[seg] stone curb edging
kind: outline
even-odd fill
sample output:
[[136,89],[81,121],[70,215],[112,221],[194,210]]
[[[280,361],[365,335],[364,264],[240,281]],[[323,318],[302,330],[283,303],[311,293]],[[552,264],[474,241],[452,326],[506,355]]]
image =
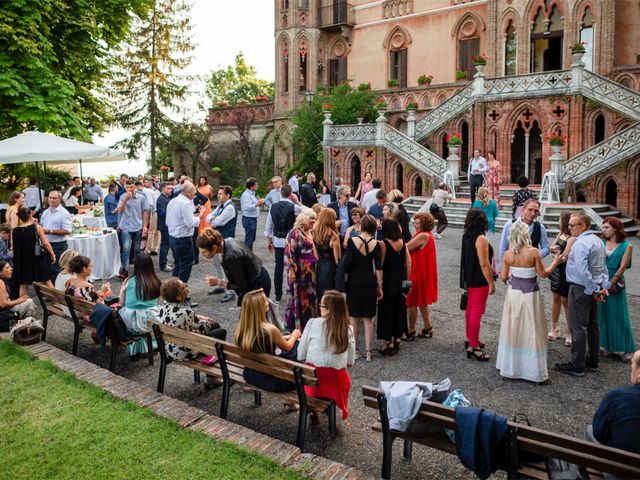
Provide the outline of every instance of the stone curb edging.
[[78,378],[103,389],[119,399],[128,400],[153,411],[156,415],[173,420],[183,427],[195,431],[200,431],[218,441],[227,441],[260,455],[268,457],[282,466],[294,469],[306,477],[322,480],[361,480],[373,478],[357,469],[308,453],[302,453],[297,447],[210,414],[179,400],[157,392],[149,387],[117,375],[90,362],[59,349],[45,342],[25,347],[36,358],[50,361],[59,369],[73,374]]

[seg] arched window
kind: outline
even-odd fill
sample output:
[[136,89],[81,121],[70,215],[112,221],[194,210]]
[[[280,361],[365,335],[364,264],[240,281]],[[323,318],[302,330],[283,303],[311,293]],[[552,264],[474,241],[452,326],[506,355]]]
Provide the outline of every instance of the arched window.
[[403,191],[403,177],[404,173],[403,166],[399,163],[396,167],[396,189]]
[[415,177],[414,184],[414,195],[417,196],[422,196],[423,192],[423,183],[422,179],[419,175]]
[[289,0],[282,0],[282,9],[284,10],[288,10],[289,8]]
[[562,70],[563,56],[563,40],[564,30],[562,17],[558,8],[554,3],[546,2],[544,8],[540,5],[533,19],[533,26],[531,36],[531,49],[530,68],[531,72],[537,72],[558,70]]
[[595,121],[594,136],[594,144],[597,144],[605,140],[605,117],[601,114],[596,117]]
[[285,39],[282,44],[282,77],[283,93],[289,93],[289,52],[288,43]]
[[580,32],[580,40],[584,45],[586,51],[582,58],[582,62],[585,64],[585,68],[589,70],[593,69],[594,40],[595,40],[594,31],[595,22],[592,15],[590,7],[586,7],[582,20]]
[[617,184],[615,180],[611,179],[605,184],[605,203],[612,206],[617,206],[617,199],[618,195],[617,188]]
[[504,72],[505,76],[512,75],[516,75],[517,44],[515,30],[513,23],[513,21],[510,21],[505,34],[505,61]]
[[329,75],[328,80],[329,86],[334,86],[346,82],[347,78],[347,47],[343,41],[336,42],[331,50],[332,57],[329,61]]
[[407,30],[401,27],[394,27],[385,38],[384,45],[388,53],[389,62],[388,81],[397,81],[399,86],[403,88],[407,86],[408,70],[408,46],[411,42],[410,34]]
[[298,44],[299,66],[299,76],[298,80],[299,90],[302,94],[308,90],[308,45],[307,41],[303,37]]
[[361,163],[359,158],[357,155],[353,155],[351,162],[351,184],[355,186],[359,185],[361,181]]

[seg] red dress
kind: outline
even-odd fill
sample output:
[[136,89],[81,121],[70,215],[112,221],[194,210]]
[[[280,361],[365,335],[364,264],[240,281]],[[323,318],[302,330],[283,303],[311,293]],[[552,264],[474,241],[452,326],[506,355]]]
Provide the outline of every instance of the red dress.
[[429,239],[427,245],[420,249],[410,252],[411,260],[412,261],[410,278],[412,282],[412,287],[406,299],[406,303],[407,307],[419,307],[428,305],[437,302],[438,290],[437,265],[435,243],[431,232],[417,232],[414,236],[414,238],[420,235],[428,235]]
[[[333,400],[338,408],[342,411],[342,419],[346,420],[348,416],[349,412],[348,404],[351,385],[350,375],[345,368],[338,370],[334,368],[324,367],[316,367],[318,388],[306,386],[304,387],[306,395],[315,398],[321,398]],[[307,362],[309,365],[314,366],[312,363]]]

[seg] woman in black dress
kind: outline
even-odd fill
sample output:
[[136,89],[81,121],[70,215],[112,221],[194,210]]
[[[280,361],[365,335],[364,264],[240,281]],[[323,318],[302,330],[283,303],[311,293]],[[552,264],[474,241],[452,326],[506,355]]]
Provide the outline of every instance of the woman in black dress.
[[384,355],[397,352],[401,341],[402,334],[407,330],[407,315],[406,300],[402,290],[402,282],[410,277],[411,259],[402,237],[401,227],[396,219],[382,219],[382,232],[384,239],[380,242],[382,261],[382,272],[384,280],[383,287],[383,296],[379,303],[378,314],[377,333],[378,339],[385,341],[378,351]]
[[[56,256],[40,225],[34,223],[31,210],[23,206],[17,211],[18,225],[12,231],[12,244],[14,259],[13,279],[14,283],[20,286],[19,296],[21,297],[28,294],[28,286],[34,282],[41,282],[50,288],[54,288],[50,278],[50,265],[56,262]],[[35,255],[35,247],[38,242],[41,247],[39,256]]]
[[349,275],[346,283],[347,303],[357,349],[358,343],[358,328],[360,319],[363,320],[365,331],[365,360],[370,362],[373,339],[373,318],[376,314],[377,306],[377,300],[383,298],[382,287],[381,251],[379,244],[375,239],[377,228],[376,219],[370,215],[365,215],[361,221],[361,235],[349,239],[345,255],[345,272]]
[[[551,316],[552,322],[551,328],[548,334],[548,340],[553,341],[560,336],[559,329],[559,320],[561,309],[564,309],[566,324],[565,346],[571,346],[572,341],[569,322],[568,307],[568,299],[569,285],[566,278],[566,263],[561,263],[552,273],[550,277],[551,289],[553,295]],[[570,212],[563,212],[560,216],[559,225],[560,231],[550,249],[553,254],[557,255],[561,255],[570,248],[575,239],[571,235],[569,227]]]
[[406,245],[412,238],[409,226],[410,225],[408,213],[402,204],[404,197],[403,193],[399,189],[395,189],[388,192],[387,199],[398,206],[394,213],[402,231],[402,239]]
[[325,291],[335,289],[335,282],[337,265],[341,257],[341,249],[340,240],[336,223],[336,214],[334,210],[329,208],[324,208],[319,214],[313,232],[314,243],[317,252],[318,260],[316,264],[316,297],[319,303]]

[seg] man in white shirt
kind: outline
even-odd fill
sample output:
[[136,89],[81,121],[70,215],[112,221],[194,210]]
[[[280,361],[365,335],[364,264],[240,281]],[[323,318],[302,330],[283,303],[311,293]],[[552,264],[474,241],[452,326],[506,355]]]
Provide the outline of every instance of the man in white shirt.
[[89,184],[85,185],[84,190],[84,194],[86,202],[94,202],[94,203],[103,201],[104,194],[101,186],[97,183],[95,178],[91,177],[89,181]]
[[194,253],[192,240],[194,229],[198,227],[201,218],[204,214],[205,210],[201,209],[200,213],[196,215],[193,201],[196,191],[196,187],[190,181],[186,181],[182,184],[180,194],[171,200],[167,207],[167,216],[166,221],[168,230],[170,237],[170,246],[174,260],[174,265],[173,276],[179,278],[182,282],[187,283],[190,277],[194,257]]
[[49,207],[42,214],[40,222],[48,241],[50,242],[56,258],[54,263],[51,268],[51,279],[55,282],[55,278],[61,270],[58,260],[63,252],[67,250],[67,243],[66,239],[72,232],[71,216],[67,210],[61,206],[61,196],[59,191],[53,190],[49,194],[48,199]]
[[41,199],[44,198],[44,191],[36,186],[36,178],[30,178],[29,181],[30,185],[21,192],[25,195],[24,206],[34,211],[39,211],[41,208]]
[[295,171],[289,179],[288,182],[292,189],[292,193],[296,195],[296,197],[299,197],[299,184],[298,175],[300,175],[296,172]]
[[242,219],[242,224],[245,231],[245,236],[244,243],[251,251],[255,240],[257,229],[257,221],[260,211],[260,206],[265,203],[265,199],[258,199],[255,193],[258,187],[258,184],[255,178],[249,178],[246,183],[246,189],[241,196],[240,203],[241,203]]
[[381,189],[381,180],[375,177],[372,181],[373,188],[363,196],[361,204],[362,207],[367,213],[372,206],[377,203],[376,196],[377,192]]
[[468,178],[470,187],[471,205],[475,202],[476,194],[477,190],[482,186],[484,179],[484,174],[488,169],[488,165],[486,159],[480,155],[480,150],[475,148],[473,158],[469,160],[468,173]]
[[[219,204],[209,215],[206,220],[215,229],[219,231],[223,238],[231,238],[235,237],[235,233],[237,221],[237,212],[234,204],[231,198],[233,189],[229,186],[221,186],[218,190],[217,197]],[[233,291],[217,285],[209,290],[208,294],[216,294],[225,293],[220,303],[224,303],[233,299],[235,295]],[[214,273],[216,277],[224,280],[225,276],[224,271],[221,265],[221,259],[220,255],[215,255],[213,262]]]

